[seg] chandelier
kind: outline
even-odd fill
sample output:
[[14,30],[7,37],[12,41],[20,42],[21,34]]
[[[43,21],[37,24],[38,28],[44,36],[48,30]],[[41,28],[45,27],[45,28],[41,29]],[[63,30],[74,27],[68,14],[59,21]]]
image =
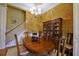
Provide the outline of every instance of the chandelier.
[[37,5],[35,5],[31,8],[30,9],[31,14],[36,15],[40,15],[41,13],[41,8],[37,7]]

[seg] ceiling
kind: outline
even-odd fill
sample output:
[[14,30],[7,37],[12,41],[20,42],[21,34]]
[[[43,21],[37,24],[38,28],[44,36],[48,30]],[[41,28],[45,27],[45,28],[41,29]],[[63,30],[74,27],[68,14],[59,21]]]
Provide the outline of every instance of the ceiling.
[[30,11],[30,7],[31,8],[36,5],[37,7],[41,8],[42,12],[43,13],[44,13],[50,9],[53,8],[59,4],[60,3],[11,3],[11,5],[16,6],[23,9]]

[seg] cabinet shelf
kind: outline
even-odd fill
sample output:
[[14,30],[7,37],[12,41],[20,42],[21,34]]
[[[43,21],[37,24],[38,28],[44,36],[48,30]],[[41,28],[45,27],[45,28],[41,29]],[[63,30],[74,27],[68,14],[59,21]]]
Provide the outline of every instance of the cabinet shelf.
[[58,18],[58,19],[51,20],[49,21],[43,22],[43,35],[47,37],[46,38],[54,40],[54,42],[59,42],[59,40],[62,35],[62,18]]

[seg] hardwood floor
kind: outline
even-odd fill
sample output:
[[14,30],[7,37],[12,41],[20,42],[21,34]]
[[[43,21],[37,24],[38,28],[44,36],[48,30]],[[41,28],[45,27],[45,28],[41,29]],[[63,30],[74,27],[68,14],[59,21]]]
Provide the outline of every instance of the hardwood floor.
[[0,49],[0,56],[6,56],[7,50],[8,49]]

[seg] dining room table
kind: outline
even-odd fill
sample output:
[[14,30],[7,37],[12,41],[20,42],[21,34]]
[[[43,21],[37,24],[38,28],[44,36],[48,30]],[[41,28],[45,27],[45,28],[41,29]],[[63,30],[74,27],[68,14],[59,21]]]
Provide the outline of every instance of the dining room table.
[[29,38],[25,38],[23,42],[24,47],[30,52],[36,54],[37,55],[41,55],[45,54],[50,55],[52,51],[53,51],[55,47],[55,43],[50,39],[41,38],[38,40],[34,42],[32,39],[32,37],[27,37]]

